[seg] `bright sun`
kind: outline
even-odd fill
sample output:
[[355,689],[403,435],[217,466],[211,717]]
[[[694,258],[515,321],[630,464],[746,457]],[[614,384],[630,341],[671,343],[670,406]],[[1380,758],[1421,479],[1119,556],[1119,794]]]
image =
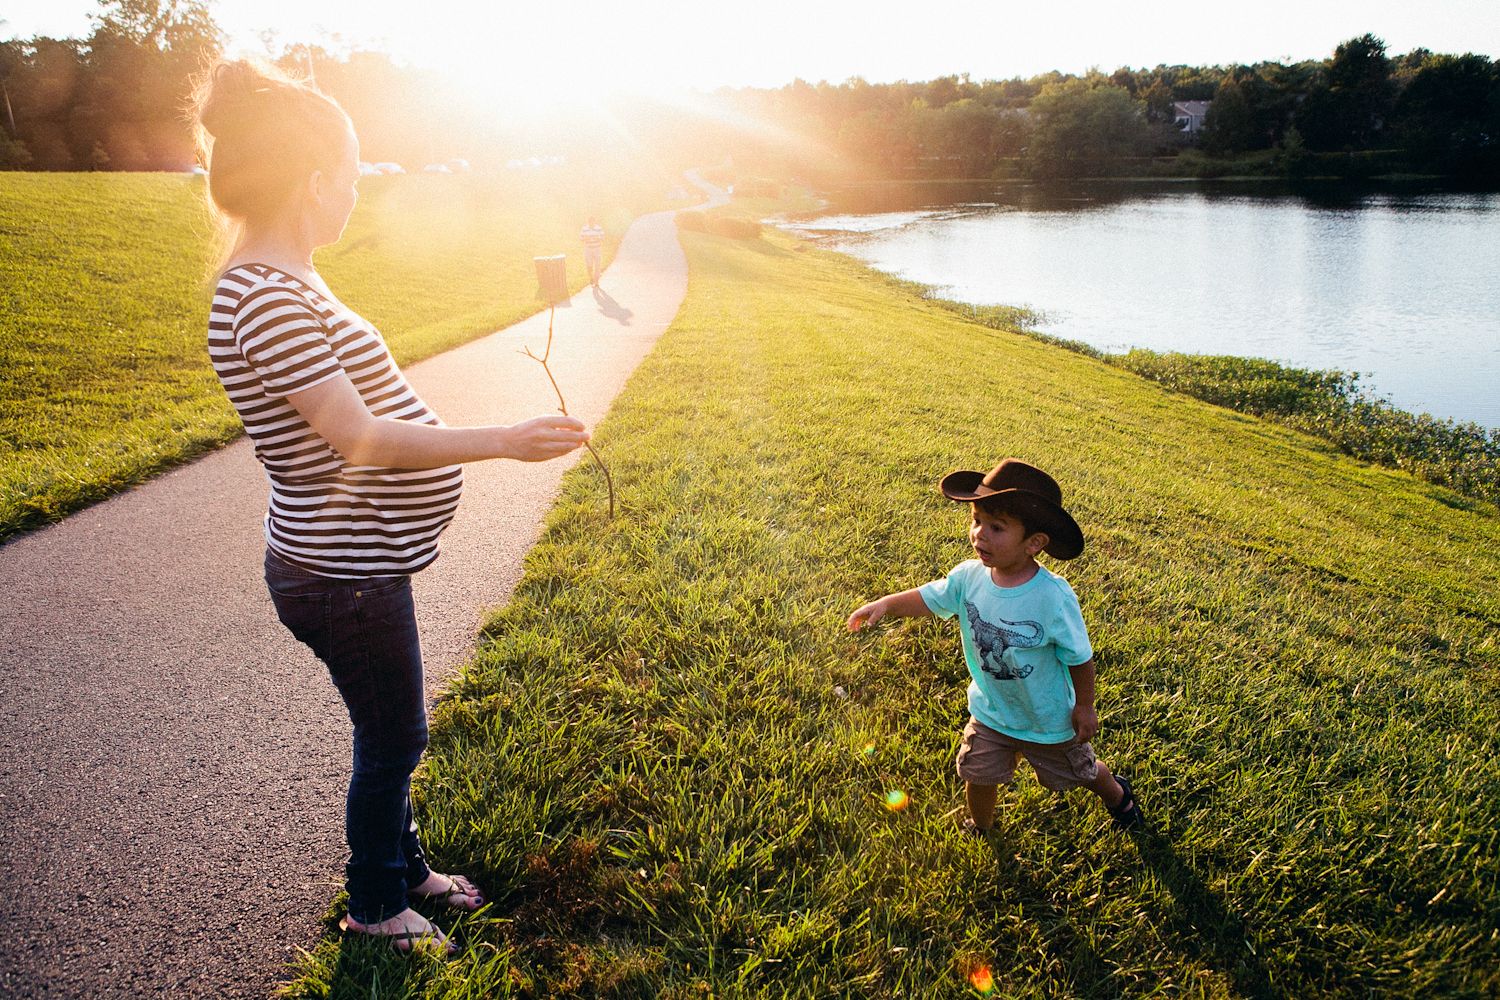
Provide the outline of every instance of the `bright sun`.
[[412,62],[444,72],[475,99],[503,101],[511,112],[544,114],[567,108],[587,108],[615,94],[660,95],[683,85],[680,62],[663,57],[676,45],[688,43],[656,18],[642,17],[640,8],[602,7],[579,18],[559,16],[560,8],[537,5],[506,4],[476,8],[469,20],[446,19],[441,29],[434,22],[412,31],[399,45],[400,52]]

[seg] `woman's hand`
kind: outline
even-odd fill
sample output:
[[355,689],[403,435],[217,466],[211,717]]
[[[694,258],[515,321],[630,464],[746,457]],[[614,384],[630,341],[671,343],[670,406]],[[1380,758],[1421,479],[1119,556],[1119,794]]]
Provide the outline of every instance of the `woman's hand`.
[[581,446],[589,440],[590,436],[583,423],[575,418],[558,414],[535,417],[505,428],[506,440],[506,457],[527,462],[545,461],[559,457]]

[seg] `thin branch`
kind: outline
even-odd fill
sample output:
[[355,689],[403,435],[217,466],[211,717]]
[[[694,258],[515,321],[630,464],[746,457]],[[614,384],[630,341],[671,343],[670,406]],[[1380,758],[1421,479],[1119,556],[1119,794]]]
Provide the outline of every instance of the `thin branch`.
[[[568,415],[565,399],[548,363],[553,340],[553,321],[555,317],[555,303],[549,315],[549,323],[547,344],[542,356],[538,357],[527,347],[523,346],[522,352],[529,357],[541,364],[557,396],[562,414]],[[612,475],[597,451],[591,443],[585,442],[586,447],[605,476],[608,489],[609,503],[609,518],[613,519],[615,512],[615,492]]]

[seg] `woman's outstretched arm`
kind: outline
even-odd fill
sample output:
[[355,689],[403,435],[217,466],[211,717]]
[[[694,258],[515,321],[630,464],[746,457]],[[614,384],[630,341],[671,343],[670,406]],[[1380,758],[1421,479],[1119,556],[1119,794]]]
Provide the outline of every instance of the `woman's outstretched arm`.
[[497,458],[534,462],[557,458],[581,446],[590,438],[583,422],[561,414],[540,416],[512,425],[449,427],[378,417],[372,414],[347,376],[342,373],[317,385],[285,397],[316,432],[352,464],[392,468],[429,468]]

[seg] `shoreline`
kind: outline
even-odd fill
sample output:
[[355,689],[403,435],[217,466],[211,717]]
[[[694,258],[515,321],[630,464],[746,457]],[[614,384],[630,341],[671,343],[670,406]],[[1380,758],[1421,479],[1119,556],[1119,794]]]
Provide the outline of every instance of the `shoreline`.
[[[1329,350],[1295,351],[1292,344],[1258,345],[1283,347],[1285,355],[1304,354],[1309,360],[1297,360],[1288,356],[1278,357],[1246,343],[1246,350],[1206,351],[1174,344],[1176,338],[1144,335],[1132,338],[1128,332],[1117,332],[1100,344],[1097,329],[1093,341],[1047,329],[1049,310],[1002,301],[968,301],[938,290],[948,288],[941,279],[934,281],[907,279],[896,273],[884,271],[876,264],[865,260],[856,250],[843,248],[834,244],[842,241],[879,240],[883,229],[863,230],[857,228],[818,228],[818,219],[828,216],[858,218],[866,216],[942,213],[945,208],[969,207],[968,203],[922,203],[917,199],[897,204],[885,204],[840,206],[836,194],[847,190],[875,192],[927,187],[926,183],[880,183],[855,188],[816,192],[820,202],[811,208],[796,207],[764,221],[820,247],[848,255],[878,273],[900,280],[914,280],[923,286],[928,296],[954,302],[960,308],[977,310],[1000,309],[1016,315],[1030,317],[1025,333],[1103,356],[1120,357],[1138,351],[1194,357],[1230,357],[1273,364],[1285,371],[1357,375],[1362,382],[1359,390],[1365,398],[1409,415],[1461,427],[1477,427],[1486,432],[1500,432],[1500,418],[1491,424],[1480,417],[1434,413],[1432,409],[1400,403],[1388,397],[1392,391],[1369,383],[1379,371],[1366,371],[1366,365],[1378,370],[1377,358],[1361,357],[1358,350],[1342,351],[1348,358],[1319,358],[1315,355],[1335,353]],[[1218,179],[1206,180],[1182,178],[1163,181],[1159,179],[1125,178],[1118,187],[1157,186],[1171,188],[1187,185],[1243,185],[1247,187],[1282,186],[1283,182],[1273,178]],[[1473,402],[1475,398],[1472,385],[1466,394],[1461,386],[1457,395],[1436,388],[1430,377],[1427,383],[1405,384],[1406,396],[1422,396],[1461,411],[1465,402]],[[1014,190],[1028,188],[1051,189],[1061,193],[1077,187],[1087,188],[1117,181],[1090,180],[1055,184],[1051,182],[975,182],[975,186]],[[1099,191],[1087,208],[1118,208],[1109,191]],[[1020,214],[1040,214],[1055,206],[1048,202],[1037,204],[1028,201],[1017,205]],[[1403,384],[1396,366],[1386,363],[1383,371],[1399,390]],[[1380,186],[1339,184],[1339,188],[1354,191],[1380,190]],[[1303,331],[1312,342],[1317,340],[1320,331]],[[1343,333],[1351,348],[1356,342],[1349,333]],[[971,182],[949,182],[943,186],[951,187]],[[1128,204],[1131,195],[1124,195],[1119,204]],[[968,273],[969,285],[973,286],[975,276]],[[1010,203],[1002,201],[995,203],[1003,209]],[[1131,317],[1140,321],[1139,308]],[[1313,202],[1314,209],[1321,209],[1322,202]],[[1157,234],[1147,231],[1147,238],[1155,238]],[[1186,319],[1201,319],[1194,314]],[[1296,194],[1295,186],[1287,193]]]
[[1296,366],[1253,355],[1231,355],[1132,348],[1116,353],[1039,329],[1044,315],[1023,306],[974,304],[936,294],[937,286],[895,276],[844,250],[820,245],[820,238],[776,224],[778,231],[846,259],[879,279],[905,287],[929,302],[993,329],[1020,335],[1104,362],[1201,401],[1276,422],[1327,441],[1348,456],[1412,474],[1428,482],[1451,489],[1500,513],[1500,428],[1403,409],[1361,384],[1359,372]]
[[[1240,167],[1239,172],[1206,175],[1187,172],[1164,173],[1155,175],[1134,173],[1069,176],[1033,176],[1022,174],[1009,174],[1001,176],[924,178],[875,178],[825,183],[814,188],[820,193],[852,189],[897,188],[907,186],[1038,186],[1089,183],[1141,184],[1194,182],[1203,183],[1268,183],[1326,185],[1342,185],[1354,188],[1388,185],[1423,184],[1479,193],[1500,193],[1500,178],[1484,178],[1469,175],[1399,171],[1362,175],[1331,173],[1288,174],[1245,171],[1246,162],[1233,161],[1223,165],[1233,170]],[[1214,166],[1217,161],[1207,160],[1201,162]]]

